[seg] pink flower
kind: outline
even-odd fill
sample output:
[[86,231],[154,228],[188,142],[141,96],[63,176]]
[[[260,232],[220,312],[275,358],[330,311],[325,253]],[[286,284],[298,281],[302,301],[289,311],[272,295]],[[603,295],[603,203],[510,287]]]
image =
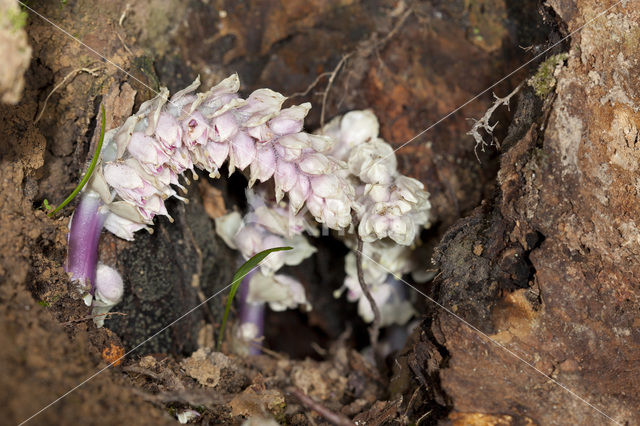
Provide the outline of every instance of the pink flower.
[[182,129],[175,117],[166,112],[160,113],[155,131],[155,136],[162,145],[164,152],[168,155],[172,155],[176,148],[182,147]]
[[[144,103],[138,113],[127,120],[121,129],[110,131],[107,146],[103,152],[111,152],[103,165],[105,182],[112,187],[119,198],[138,209],[141,227],[150,222],[156,214],[167,215],[164,199],[178,196],[170,185],[181,186],[177,178],[187,170],[204,169],[213,177],[219,177],[219,170],[228,159],[229,173],[249,168],[250,185],[274,178],[276,198],[279,202],[288,194],[292,212],[297,213],[308,199],[313,204],[310,210],[318,220],[335,229],[341,229],[348,226],[354,191],[349,182],[338,175],[347,173],[345,164],[325,156],[335,142],[329,138],[302,132],[304,119],[311,107],[308,103],[280,110],[285,98],[279,93],[266,89],[255,90],[245,101],[238,97],[239,81],[236,74],[204,93],[195,93],[200,84],[199,79],[167,101],[168,91],[164,88],[159,96]],[[128,238],[135,226],[111,218],[109,228]]]
[[311,103],[304,103],[304,104],[288,108],[283,110],[275,117],[268,122],[269,128],[278,135],[286,135],[302,131],[305,118],[311,108]]
[[207,143],[211,129],[206,118],[200,112],[196,111],[190,115],[183,121],[182,125],[183,141],[187,147],[191,148],[197,145],[203,145]]

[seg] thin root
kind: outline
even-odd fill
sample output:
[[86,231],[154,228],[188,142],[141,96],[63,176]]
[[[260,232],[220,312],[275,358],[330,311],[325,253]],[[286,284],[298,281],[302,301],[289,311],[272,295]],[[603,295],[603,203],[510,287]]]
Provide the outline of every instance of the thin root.
[[319,82],[322,78],[332,75],[332,72],[326,72],[319,74],[311,84],[307,87],[305,91],[301,92],[297,92],[293,94],[288,97],[290,99],[297,97],[303,97],[309,94],[309,93]]
[[82,68],[76,69],[72,71],[65,76],[60,83],[53,88],[46,97],[41,110],[34,122],[34,124],[38,122],[41,118],[45,110],[48,101],[51,96],[64,85],[79,73],[84,72],[88,73],[95,77],[97,76],[97,72],[103,68],[100,66],[92,69],[86,68]]
[[325,114],[327,98],[334,81],[340,69],[345,63],[348,59],[348,58],[352,56],[354,52],[344,55],[331,73],[325,90],[322,97],[321,111],[320,128],[323,129],[325,122]]

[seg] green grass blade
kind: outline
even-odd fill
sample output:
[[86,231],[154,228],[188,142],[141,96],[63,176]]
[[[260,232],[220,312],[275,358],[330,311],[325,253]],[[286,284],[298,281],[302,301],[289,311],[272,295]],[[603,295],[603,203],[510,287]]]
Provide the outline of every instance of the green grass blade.
[[[52,216],[58,212],[77,196],[77,195],[83,188],[89,180],[94,170],[101,152],[102,145],[104,140],[105,128],[106,121],[105,118],[105,110],[103,105],[101,110],[102,116],[102,121],[100,137],[90,164],[88,169],[78,185],[68,197],[56,208],[48,213],[48,216]],[[45,199],[45,209],[49,209],[50,207]]]
[[250,272],[270,254],[278,251],[291,250],[293,247],[277,247],[275,248],[268,249],[258,253],[248,260],[238,269],[234,275],[228,297],[222,322],[219,333],[217,345],[217,351],[220,351],[224,335],[227,320],[235,295],[245,276]]

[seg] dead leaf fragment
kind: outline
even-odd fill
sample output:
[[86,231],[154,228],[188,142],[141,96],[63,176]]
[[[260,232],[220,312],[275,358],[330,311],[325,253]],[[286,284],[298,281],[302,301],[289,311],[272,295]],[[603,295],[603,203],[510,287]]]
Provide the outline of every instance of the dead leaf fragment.
[[241,393],[235,396],[229,404],[232,410],[231,412],[232,416],[259,417],[264,417],[267,413],[277,417],[282,415],[286,406],[284,395],[279,390],[273,389],[265,389],[259,386],[250,386]]
[[209,387],[214,387],[219,384],[223,369],[232,367],[231,359],[219,352],[211,352],[211,349],[202,348],[192,354],[192,356],[183,360],[181,364],[187,374],[198,381],[201,385]]

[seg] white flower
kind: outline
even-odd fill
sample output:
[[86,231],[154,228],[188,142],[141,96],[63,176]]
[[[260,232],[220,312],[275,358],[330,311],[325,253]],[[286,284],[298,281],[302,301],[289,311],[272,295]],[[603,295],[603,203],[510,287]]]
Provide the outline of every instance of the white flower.
[[158,193],[158,189],[140,173],[128,164],[124,162],[113,162],[105,165],[104,170],[104,176],[106,180],[114,189],[121,198],[132,203],[140,207],[144,207],[146,199]]
[[407,215],[385,214],[384,212],[376,213],[367,212],[362,217],[357,231],[364,242],[371,242],[389,237],[394,241],[399,244],[407,246],[413,243],[417,233],[416,225],[411,216]]
[[260,268],[263,273],[271,275],[286,265],[297,265],[317,251],[315,247],[311,246],[305,237],[299,234],[309,226],[303,218],[290,215],[286,209],[269,207],[263,204],[255,207],[258,203],[257,198],[252,192],[247,192],[250,204],[254,210],[242,218],[239,213],[233,212],[215,219],[216,225],[216,231],[229,247],[240,250],[244,258],[248,259],[259,252],[276,247],[290,246],[292,250],[273,252],[260,264]]
[[[384,327],[394,324],[405,325],[416,313],[410,302],[400,295],[394,287],[390,284],[385,283],[371,289],[371,294],[375,302],[379,309],[381,318],[379,326]],[[374,317],[373,311],[367,298],[363,296],[358,300],[358,312],[364,321],[369,323],[373,321]]]
[[330,122],[322,129],[322,133],[331,137],[337,141],[330,154],[336,159],[346,161],[352,149],[357,146],[368,141],[377,139],[379,132],[379,124],[377,119],[371,110],[364,110],[362,111],[351,111],[341,117],[337,117]]
[[359,177],[361,181],[365,183],[389,185],[393,180],[396,170],[396,160],[393,149],[390,145],[380,139],[376,139],[366,143],[360,144],[352,149],[349,155],[348,162],[348,166],[351,173]]
[[315,229],[308,222],[304,216],[292,214],[288,209],[281,207],[270,207],[266,205],[261,205],[254,207],[254,211],[248,214],[245,219],[247,223],[256,223],[275,234],[288,237],[293,235],[300,234],[305,231],[312,233]]
[[183,137],[183,141],[190,149],[196,145],[202,145],[206,144],[209,138],[209,134],[212,130],[207,120],[200,111],[195,111],[182,122]]
[[300,282],[289,276],[280,274],[267,276],[259,272],[252,275],[249,284],[249,290],[247,298],[247,303],[268,303],[270,308],[275,311],[283,311],[287,309],[293,309],[299,306],[306,310],[310,310],[311,306],[307,300],[305,295],[304,288]]
[[135,222],[113,213],[109,212],[106,217],[104,225],[104,228],[111,232],[115,235],[123,239],[131,241],[134,239],[134,233],[142,229],[146,229],[148,227],[143,223]]
[[182,129],[177,119],[167,112],[162,112],[159,116],[155,130],[155,136],[160,143],[165,153],[170,155],[178,148],[182,146]]
[[151,167],[153,171],[160,165],[164,164],[169,160],[169,156],[163,151],[161,146],[157,143],[157,139],[146,135],[142,132],[134,132],[127,146],[127,149],[132,156],[147,167]]
[[375,139],[379,133],[379,125],[376,115],[370,110],[363,110],[361,111],[352,111],[344,115],[341,122],[341,138],[348,146],[353,147],[365,142]]
[[402,245],[412,245],[421,227],[428,226],[430,206],[428,199],[429,194],[424,189],[422,183],[409,177],[397,175],[391,186],[376,184],[369,184],[365,186],[364,195],[360,201],[363,213],[361,217],[358,232],[361,238],[368,243],[388,237]]
[[[415,269],[411,257],[411,250],[421,229],[429,225],[429,195],[419,181],[399,174],[393,148],[379,137],[379,124],[372,111],[353,111],[343,116],[333,119],[319,132],[337,140],[330,152],[334,159],[346,162],[348,166],[347,174],[342,170],[338,170],[333,174],[351,183],[353,198],[351,207],[357,215],[359,223],[356,231],[364,243],[362,259],[363,278],[380,310],[382,326],[393,324],[404,324],[415,313],[410,303],[388,282],[395,276],[400,276]],[[348,301],[357,301],[359,314],[368,322],[373,321],[373,312],[358,280],[355,252],[350,252],[345,259],[346,278],[343,287],[334,293],[337,298],[346,288]],[[311,190],[326,198],[336,185],[336,180],[322,175],[317,182],[311,181]],[[312,194],[307,197],[307,206],[314,215],[319,215],[327,205],[325,200],[316,200]],[[347,245],[355,246],[352,240],[346,239]]]
[[271,146],[264,144],[258,143],[256,147],[256,154],[255,161],[252,162],[250,168],[250,178],[249,187],[252,187],[256,181],[265,182],[273,176],[276,170],[276,157],[274,151]]
[[302,130],[305,118],[311,108],[311,103],[305,103],[300,105],[291,107],[283,110],[275,117],[269,121],[269,128],[279,135],[285,135],[299,132]]
[[256,156],[256,148],[254,140],[245,132],[239,132],[231,139],[230,144],[231,148],[229,152],[229,171],[231,175],[236,167],[241,170],[243,170],[255,160]]
[[278,115],[281,105],[286,99],[284,96],[269,89],[258,89],[251,94],[247,99],[246,105],[239,109],[239,112],[243,115],[247,117],[245,124],[248,127],[258,126],[266,122],[272,118]]
[[215,218],[215,231],[231,249],[238,249],[235,240],[236,235],[242,226],[243,226],[242,217],[239,213],[234,211],[225,215]]
[[194,410],[188,409],[190,410],[185,410],[181,412],[176,413],[176,417],[180,424],[186,424],[195,419],[201,416],[201,414]]
[[[397,244],[387,239],[363,244],[362,260],[362,264],[364,279],[367,285],[374,287],[382,284],[391,277],[399,277],[413,270],[416,266],[413,261],[411,255],[412,250],[408,247]],[[343,287],[334,294],[338,298],[344,288],[347,290],[347,300],[352,301],[359,300],[363,295],[357,273],[356,256],[353,251],[348,253],[345,259],[345,267],[346,277]]]

